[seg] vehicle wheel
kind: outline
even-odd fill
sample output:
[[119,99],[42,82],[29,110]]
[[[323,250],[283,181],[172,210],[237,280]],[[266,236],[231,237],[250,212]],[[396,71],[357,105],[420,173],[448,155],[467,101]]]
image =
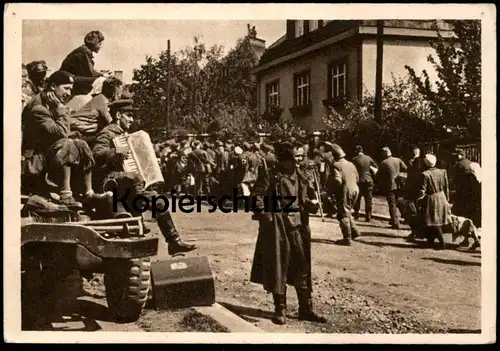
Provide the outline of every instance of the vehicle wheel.
[[108,307],[113,319],[119,322],[135,322],[140,316],[147,301],[151,283],[151,262],[149,258],[143,258],[124,261],[122,264],[117,262],[116,267],[104,275],[104,282]]

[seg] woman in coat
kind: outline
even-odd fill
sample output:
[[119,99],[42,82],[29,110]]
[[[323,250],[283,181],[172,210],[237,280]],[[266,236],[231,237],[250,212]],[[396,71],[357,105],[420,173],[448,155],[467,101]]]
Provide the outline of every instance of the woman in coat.
[[439,243],[439,249],[443,250],[445,246],[443,235],[442,226],[449,224],[451,221],[450,212],[448,179],[446,170],[436,168],[437,157],[428,153],[424,160],[426,168],[422,175],[422,181],[420,189],[419,196],[417,201],[423,205],[423,218],[429,237],[431,245],[437,236]]

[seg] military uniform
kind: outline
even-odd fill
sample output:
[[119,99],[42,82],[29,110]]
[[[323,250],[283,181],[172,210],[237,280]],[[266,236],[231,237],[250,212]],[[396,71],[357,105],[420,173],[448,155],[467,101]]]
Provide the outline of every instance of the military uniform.
[[[262,284],[266,291],[272,292],[275,305],[275,316],[272,320],[278,324],[285,324],[286,298],[286,284],[294,285],[299,301],[299,319],[326,323],[324,318],[315,314],[312,309],[311,259],[310,248],[310,229],[308,223],[304,220],[307,211],[317,212],[317,207],[310,200],[312,190],[306,177],[297,169],[285,171],[279,167],[275,168],[270,172],[265,163],[260,164],[259,176],[251,194],[256,198],[254,211],[259,218],[259,229],[250,280],[255,283]],[[265,202],[266,196],[272,196],[275,192],[282,196],[294,196],[296,200],[293,205],[298,211],[293,213],[259,212],[259,209],[268,208],[268,211],[272,211],[269,204]],[[277,204],[283,209],[290,200]],[[285,159],[286,154],[282,152],[279,158]]]
[[337,218],[344,238],[336,243],[341,244],[350,245],[350,240],[354,239],[360,235],[352,215],[352,211],[359,195],[359,189],[358,185],[359,177],[357,170],[354,164],[345,159],[345,154],[341,148],[337,145],[334,145],[334,156],[336,161],[334,162],[332,172],[332,179],[335,189],[335,197],[337,205]]

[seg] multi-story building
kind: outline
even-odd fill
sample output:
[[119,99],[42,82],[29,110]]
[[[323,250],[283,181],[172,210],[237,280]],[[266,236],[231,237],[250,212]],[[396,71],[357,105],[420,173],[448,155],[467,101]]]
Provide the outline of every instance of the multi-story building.
[[[356,101],[363,98],[364,91],[373,93],[375,89],[377,48],[376,44],[377,24],[375,20],[286,20],[286,33],[266,50],[260,58],[258,67],[254,70],[258,81],[258,92],[259,110],[262,115],[274,105],[283,109],[283,118],[293,118],[304,128],[310,130],[323,128],[323,116],[327,114],[330,106],[341,112],[346,100]],[[412,67],[418,72],[425,68],[432,77],[433,67],[427,60],[428,55],[435,53],[429,42],[438,37],[434,25],[435,21],[409,20],[385,20],[383,34],[383,83],[389,83],[392,76],[402,76],[407,74],[405,64]],[[451,26],[441,21],[438,23],[444,37],[451,34]]]

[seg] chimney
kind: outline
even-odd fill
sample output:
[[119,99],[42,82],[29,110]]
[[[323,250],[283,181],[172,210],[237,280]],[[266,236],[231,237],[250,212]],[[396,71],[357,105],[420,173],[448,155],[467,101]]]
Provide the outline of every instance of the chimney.
[[255,28],[255,26],[251,27],[250,28],[250,24],[247,24],[247,29],[248,33],[246,37],[248,39],[250,44],[256,55],[258,61],[263,54],[266,49],[265,40],[258,38],[257,37],[257,32]]
[[286,40],[290,40],[295,38],[295,20],[287,20],[286,23]]
[[123,71],[114,71],[114,76],[122,81],[123,81]]

